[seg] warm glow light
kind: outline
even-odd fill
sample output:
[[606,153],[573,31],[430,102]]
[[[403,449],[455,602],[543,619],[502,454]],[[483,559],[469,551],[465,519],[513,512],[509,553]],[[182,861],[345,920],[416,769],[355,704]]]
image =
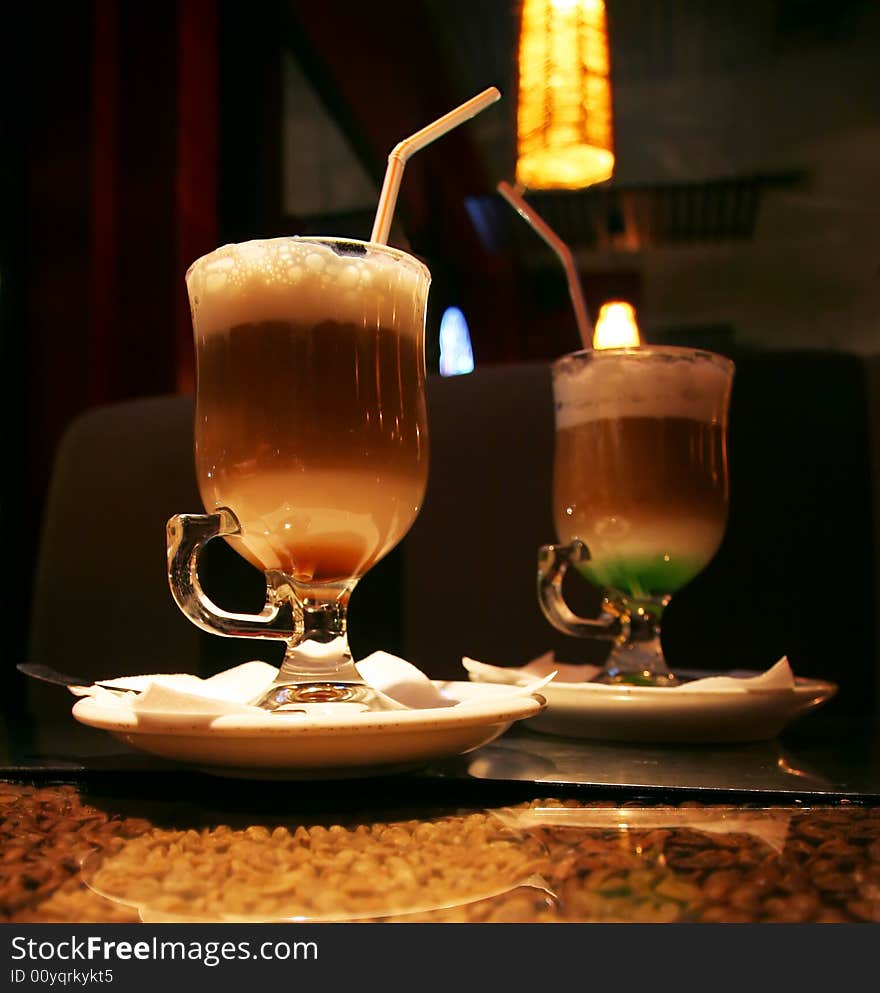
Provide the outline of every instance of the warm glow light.
[[518,156],[515,179],[524,186],[535,189],[579,189],[609,179],[614,169],[609,52],[604,0],[523,0],[519,49],[519,88],[517,112]]
[[598,349],[636,347],[640,345],[641,341],[634,309],[628,302],[614,301],[603,304],[600,309],[593,337],[593,348]]

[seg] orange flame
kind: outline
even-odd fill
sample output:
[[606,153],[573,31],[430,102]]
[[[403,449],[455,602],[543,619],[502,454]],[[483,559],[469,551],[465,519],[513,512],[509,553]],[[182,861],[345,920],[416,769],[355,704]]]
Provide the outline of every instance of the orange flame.
[[634,309],[631,304],[621,301],[611,301],[602,305],[596,323],[593,338],[593,348],[600,349],[638,347],[641,341]]

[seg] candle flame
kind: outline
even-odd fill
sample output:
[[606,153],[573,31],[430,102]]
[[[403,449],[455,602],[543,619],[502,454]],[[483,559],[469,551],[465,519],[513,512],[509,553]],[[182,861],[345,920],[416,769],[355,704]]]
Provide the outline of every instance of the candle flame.
[[600,349],[638,347],[641,341],[634,309],[631,304],[621,301],[612,301],[601,305],[593,337],[593,348]]

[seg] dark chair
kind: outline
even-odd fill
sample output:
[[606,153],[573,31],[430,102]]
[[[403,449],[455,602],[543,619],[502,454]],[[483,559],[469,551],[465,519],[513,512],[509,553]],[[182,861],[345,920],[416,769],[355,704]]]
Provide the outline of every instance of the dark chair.
[[[731,515],[720,553],[703,574],[672,600],[663,637],[671,664],[713,669],[765,667],[787,652],[797,672],[839,680],[842,691],[833,706],[855,714],[876,700],[876,575],[874,441],[866,364],[856,357],[831,354],[746,352],[738,355],[730,435]],[[380,647],[403,655],[437,678],[462,678],[461,655],[501,664],[520,664],[552,648],[563,661],[602,661],[603,645],[567,639],[546,624],[535,601],[536,547],[554,539],[551,500],[553,414],[549,369],[544,363],[481,369],[471,376],[429,380],[430,478],[424,509],[404,542],[362,580],[352,599],[350,631],[356,658]],[[225,639],[201,633],[180,614],[169,593],[165,573],[164,524],[171,513],[201,510],[193,472],[191,398],[163,396],[90,411],[71,426],[60,447],[46,510],[34,599],[29,658],[86,676],[180,670],[207,674],[252,657],[277,662],[281,648],[275,643]],[[211,542],[204,555],[204,582],[210,594],[228,609],[255,610],[263,603],[263,578],[221,542]],[[70,700],[62,691],[30,684],[29,706],[40,727],[56,722],[71,735]],[[599,597],[574,578],[569,591],[580,610],[596,609]]]
[[[709,568],[673,598],[664,622],[664,646],[672,666],[717,670],[767,667],[786,653],[797,674],[838,681],[841,690],[831,706],[840,713],[878,712],[878,548],[876,524],[880,387],[880,361],[834,352],[741,349],[728,352],[736,363],[729,438],[730,516],[723,544]],[[404,643],[410,656],[429,671],[449,672],[462,653],[498,663],[521,663],[553,647],[561,661],[601,661],[605,650],[600,644],[574,641],[552,631],[535,606],[535,548],[554,538],[550,499],[553,429],[549,370],[544,364],[480,370],[472,376],[433,381],[429,392],[432,442],[432,472],[425,508],[404,544]],[[598,607],[598,597],[574,577],[566,592],[584,610]]]
[[[430,380],[428,393],[431,466],[427,496],[422,512],[403,544],[404,596],[403,642],[410,658],[430,673],[460,679],[462,654],[496,664],[522,664],[551,649],[574,660],[603,661],[608,647],[600,643],[574,642],[556,631],[543,618],[536,601],[536,552],[540,545],[555,541],[552,507],[553,407],[549,366],[543,363],[483,368],[472,375]],[[575,581],[568,593],[581,609],[598,609],[599,597]]]
[[787,653],[796,674],[833,679],[841,685],[833,709],[854,714],[873,709],[877,698],[877,609],[878,599],[875,521],[877,495],[870,452],[877,447],[871,414],[870,361],[840,352],[741,350],[729,353],[737,365],[731,409],[730,442],[730,521],[719,553],[703,574],[673,600],[667,615],[665,644],[669,657],[682,667],[760,667]]
[[[170,513],[187,506],[199,506],[192,460],[192,400],[161,397],[94,409],[70,425],[59,446],[47,499],[33,594],[28,658],[73,674],[97,678],[117,673],[187,670],[198,664],[198,631],[179,613],[170,597],[165,576],[164,524]],[[70,717],[71,697],[63,690],[30,681],[27,688],[28,707],[34,719],[37,749],[65,755],[69,745],[102,748],[104,738],[78,726]]]

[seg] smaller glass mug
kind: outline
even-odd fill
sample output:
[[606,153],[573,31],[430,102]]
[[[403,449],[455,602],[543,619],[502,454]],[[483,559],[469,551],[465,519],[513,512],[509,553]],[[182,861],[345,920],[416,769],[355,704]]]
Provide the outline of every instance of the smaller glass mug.
[[[291,237],[228,245],[197,260],[186,273],[197,356],[195,455],[199,491],[208,513],[174,515],[167,526],[168,580],[178,607],[201,629],[224,636],[283,640],[287,648],[275,684],[255,703],[267,710],[297,710],[308,704],[353,703],[372,710],[403,708],[365,684],[353,663],[347,642],[347,604],[357,580],[404,537],[420,510],[427,482],[428,448],[425,395],[424,329],[430,273],[417,259],[387,246],[339,239]],[[210,601],[198,581],[198,554],[204,543],[220,535],[244,558],[266,575],[266,604],[258,615],[227,612]]]
[[[701,572],[717,552],[726,527],[728,504],[727,423],[734,365],[730,360],[709,352],[675,347],[641,347],[582,351],[564,356],[552,365],[555,424],[553,507],[559,545],[542,546],[538,558],[538,599],[545,616],[557,629],[577,637],[598,637],[613,641],[614,646],[597,681],[669,687],[678,681],[665,662],[660,641],[662,614],[672,595]],[[569,565],[604,592],[603,609],[597,620],[579,617],[566,605],[561,586]]]

